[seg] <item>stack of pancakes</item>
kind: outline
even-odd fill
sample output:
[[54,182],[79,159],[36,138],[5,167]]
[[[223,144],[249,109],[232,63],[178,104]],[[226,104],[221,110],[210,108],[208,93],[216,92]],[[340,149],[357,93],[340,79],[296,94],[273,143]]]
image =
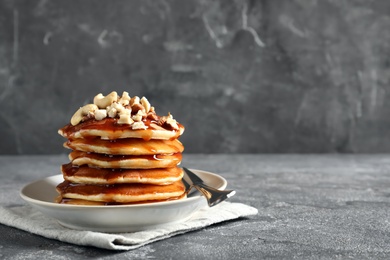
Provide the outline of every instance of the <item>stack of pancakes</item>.
[[178,166],[181,160],[184,148],[178,137],[184,132],[184,127],[173,119],[172,115],[158,116],[146,98],[130,97],[126,91],[119,97],[115,91],[105,97],[99,93],[94,99],[94,104],[87,105],[79,109],[72,118],[71,123],[60,129],[59,134],[68,139],[63,146],[72,150],[69,155],[70,163],[62,165],[62,170],[64,181],[57,186],[58,195],[57,203],[88,205],[112,205],[153,202],[180,199],[185,197],[185,188],[182,182],[183,172]]

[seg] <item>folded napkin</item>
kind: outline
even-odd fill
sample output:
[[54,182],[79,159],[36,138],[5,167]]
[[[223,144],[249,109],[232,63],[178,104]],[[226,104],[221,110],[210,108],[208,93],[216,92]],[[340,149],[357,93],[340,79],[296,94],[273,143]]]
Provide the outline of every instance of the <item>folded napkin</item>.
[[239,203],[224,202],[211,208],[205,208],[198,211],[188,220],[181,223],[169,224],[163,227],[144,231],[129,233],[106,233],[86,231],[71,230],[60,225],[53,219],[45,216],[38,211],[29,206],[7,207],[0,207],[0,223],[10,226],[49,238],[84,246],[92,246],[100,248],[115,250],[131,250],[156,241],[168,238],[172,236],[199,229],[216,223],[257,214],[258,210],[250,206]]

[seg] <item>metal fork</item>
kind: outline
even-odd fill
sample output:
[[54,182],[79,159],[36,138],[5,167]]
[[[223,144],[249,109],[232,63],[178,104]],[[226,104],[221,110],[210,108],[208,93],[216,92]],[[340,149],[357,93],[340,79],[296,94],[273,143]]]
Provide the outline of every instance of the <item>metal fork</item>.
[[186,190],[188,195],[193,194],[189,192],[191,191],[193,187],[204,195],[207,201],[209,206],[212,207],[229,198],[233,196],[236,192],[233,190],[219,190],[209,186],[205,184],[201,178],[196,175],[196,174],[184,167],[183,167],[185,174],[190,180],[193,183],[188,183],[183,177],[183,182],[186,187]]

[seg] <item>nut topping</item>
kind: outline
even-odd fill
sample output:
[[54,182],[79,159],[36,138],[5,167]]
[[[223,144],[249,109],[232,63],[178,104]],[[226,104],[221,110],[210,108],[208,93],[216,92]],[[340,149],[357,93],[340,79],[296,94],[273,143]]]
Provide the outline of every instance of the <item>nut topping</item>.
[[150,103],[146,97],[139,98],[138,96],[130,97],[128,92],[124,91],[121,96],[118,96],[117,92],[114,91],[106,96],[100,93],[94,97],[93,104],[89,104],[79,108],[71,118],[71,124],[74,126],[84,121],[92,119],[100,121],[108,117],[116,119],[117,123],[122,125],[125,124],[130,125],[132,129],[136,130],[143,129],[147,129],[150,122],[146,125],[145,124],[146,120],[152,121],[155,129],[158,128],[161,130],[164,124],[168,125],[173,129],[179,130],[177,122],[169,112],[167,116],[160,117],[156,114],[155,109]]

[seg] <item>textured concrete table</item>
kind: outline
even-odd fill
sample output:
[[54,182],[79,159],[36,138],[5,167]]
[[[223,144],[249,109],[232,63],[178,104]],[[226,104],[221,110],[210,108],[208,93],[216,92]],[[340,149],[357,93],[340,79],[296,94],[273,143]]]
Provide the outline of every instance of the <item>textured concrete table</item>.
[[[295,258],[302,259],[368,258],[383,259],[390,259],[390,155],[200,155],[184,154],[183,166],[211,171],[223,175],[228,181],[228,187],[238,191],[231,201],[248,204],[259,209],[259,214],[250,218],[233,221],[208,227],[204,229],[150,244],[132,251],[117,252],[72,245],[30,234],[4,225],[0,225],[0,259],[76,259],[80,258],[143,259],[149,258],[166,259],[259,259],[266,258],[289,259]],[[41,178],[59,173],[59,165],[67,160],[65,155],[53,156],[0,156],[0,202],[2,206],[24,204],[17,193],[27,183]]]

